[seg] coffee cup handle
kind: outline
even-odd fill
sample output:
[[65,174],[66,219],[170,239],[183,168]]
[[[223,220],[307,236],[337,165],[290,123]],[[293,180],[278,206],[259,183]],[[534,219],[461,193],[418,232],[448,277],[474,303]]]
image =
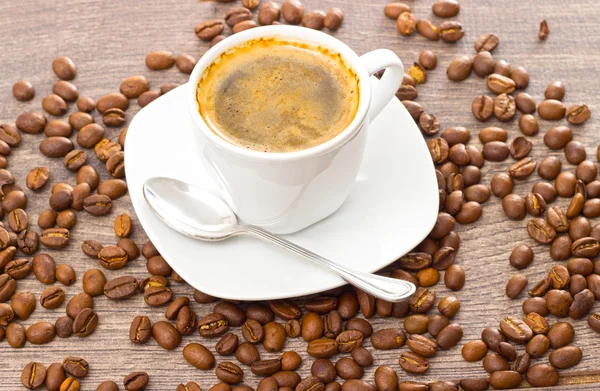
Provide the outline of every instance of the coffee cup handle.
[[360,57],[362,61],[365,65],[370,76],[385,68],[385,72],[377,86],[372,93],[371,103],[369,113],[369,121],[373,121],[390,101],[395,95],[401,85],[404,74],[404,68],[402,63],[398,56],[390,50],[386,49],[379,49],[367,53]]

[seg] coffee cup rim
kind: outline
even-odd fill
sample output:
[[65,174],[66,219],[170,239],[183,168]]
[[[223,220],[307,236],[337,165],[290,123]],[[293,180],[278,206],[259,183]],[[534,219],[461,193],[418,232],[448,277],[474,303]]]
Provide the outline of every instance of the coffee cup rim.
[[[359,56],[348,46],[336,38],[320,31],[298,26],[280,25],[258,27],[246,30],[228,37],[211,48],[203,55],[194,68],[190,76],[188,84],[188,108],[194,121],[208,141],[220,149],[241,157],[251,160],[270,161],[279,162],[300,160],[324,154],[342,146],[352,139],[361,128],[367,116],[371,99],[371,86],[369,80],[369,75],[365,66],[361,64]],[[329,48],[340,54],[345,61],[356,74],[358,78],[360,96],[357,112],[352,122],[336,136],[321,144],[303,150],[290,152],[267,152],[248,149],[231,143],[216,135],[209,127],[199,113],[196,93],[198,81],[205,70],[220,55],[231,48],[239,46],[246,42],[261,38],[286,38]]]

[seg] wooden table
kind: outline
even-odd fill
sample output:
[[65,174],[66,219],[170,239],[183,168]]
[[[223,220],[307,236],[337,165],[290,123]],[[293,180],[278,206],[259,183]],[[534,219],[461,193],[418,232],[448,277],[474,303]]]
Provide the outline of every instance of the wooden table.
[[[58,55],[68,55],[77,64],[78,75],[74,82],[82,95],[98,98],[104,94],[117,91],[121,80],[129,75],[144,74],[155,89],[168,82],[184,83],[187,77],[174,69],[153,73],[144,66],[144,55],[153,50],[168,50],[200,57],[208,47],[193,34],[193,26],[204,20],[218,18],[239,3],[223,4],[196,0],[168,1],[71,0],[53,1],[2,1],[0,12],[2,31],[0,122],[13,123],[18,114],[26,110],[40,110],[40,103],[56,79],[49,64]],[[470,111],[472,97],[486,92],[485,82],[473,75],[463,83],[449,82],[445,75],[446,65],[457,55],[474,55],[473,42],[481,33],[496,32],[502,41],[493,56],[530,70],[531,80],[528,92],[541,102],[544,87],[553,80],[562,80],[567,86],[566,102],[586,102],[596,116],[600,109],[595,99],[600,87],[600,80],[596,65],[600,59],[597,21],[600,16],[596,2],[592,0],[528,2],[520,0],[463,0],[461,13],[456,19],[465,26],[466,36],[458,43],[430,42],[420,36],[404,38],[397,33],[394,22],[382,16],[385,0],[304,0],[307,10],[341,7],[346,16],[343,26],[335,35],[361,54],[376,48],[390,48],[398,54],[407,66],[416,60],[420,50],[431,49],[438,54],[438,68],[428,74],[428,82],[419,87],[419,102],[440,119],[442,127],[465,126],[473,131],[472,144],[481,147],[475,133],[484,126],[475,120]],[[192,341],[202,342],[212,349],[217,341],[201,339],[198,335],[187,337],[176,351],[166,352],[153,341],[143,346],[136,346],[128,341],[129,324],[136,314],[147,314],[154,322],[163,319],[164,308],[151,309],[138,297],[117,304],[102,297],[95,298],[95,308],[101,319],[96,332],[87,338],[56,339],[46,346],[27,345],[15,351],[5,342],[0,343],[0,390],[21,389],[20,374],[24,364],[33,360],[49,365],[71,355],[84,357],[91,365],[89,376],[82,381],[82,389],[92,390],[102,381],[111,379],[122,385],[122,378],[132,371],[143,370],[151,375],[150,390],[174,390],[178,383],[196,380],[205,390],[217,382],[213,371],[197,371],[182,358],[181,350]],[[524,221],[507,221],[497,198],[493,197],[484,206],[483,217],[473,225],[457,227],[463,240],[456,262],[466,268],[467,280],[464,289],[454,294],[463,302],[456,320],[464,327],[464,336],[460,344],[449,351],[440,352],[431,361],[431,369],[421,380],[451,380],[485,375],[480,362],[471,364],[464,362],[459,352],[463,344],[478,337],[485,326],[496,326],[504,314],[521,315],[521,299],[512,301],[504,296],[505,283],[516,271],[508,265],[508,255],[517,242],[534,247],[535,261],[524,273],[529,277],[530,286],[547,272],[552,263],[546,246],[536,245],[526,234]],[[146,240],[127,196],[116,201],[111,214],[100,219],[81,213],[70,244],[64,252],[49,251],[58,263],[68,263],[76,269],[78,281],[66,289],[68,299],[81,291],[81,277],[87,269],[98,264],[83,255],[79,247],[84,239],[95,238],[108,245],[116,242],[112,227],[113,217],[126,211],[133,216],[136,224],[133,239],[141,246]],[[37,152],[42,136],[24,135],[22,144],[9,155],[9,168],[23,188],[26,174],[36,166],[47,165],[51,171],[51,184],[38,194],[28,191],[27,211],[34,224],[40,211],[45,208],[52,184],[62,181],[74,184],[75,176],[63,167],[61,159],[49,160]],[[575,344],[584,350],[584,359],[567,373],[580,375],[563,378],[560,390],[595,390],[599,388],[600,336],[591,331],[585,321],[572,322],[576,330]],[[574,127],[575,139],[584,143],[590,160],[595,161],[596,147],[600,140],[593,119],[583,126]],[[377,352],[374,365],[363,378],[372,382],[374,369],[379,365],[389,365],[397,370],[401,380],[409,379],[398,365],[399,351]],[[23,78],[33,83],[37,92],[33,102],[19,103],[11,95],[12,83]],[[552,124],[542,121],[532,154],[538,162],[546,155],[560,155],[565,170],[574,171],[574,167],[566,163],[562,152],[551,152],[541,143],[542,136]],[[64,305],[55,310],[44,310],[40,305],[24,325],[39,321],[53,321],[64,312]],[[108,278],[128,273],[142,279],[147,274],[142,257],[120,271],[106,272]],[[305,354],[305,342],[288,339],[286,349],[299,349],[305,360],[299,372],[304,377],[309,373],[312,360]],[[45,287],[32,276],[18,282],[18,291],[31,291],[37,298]],[[430,12],[431,1],[408,1],[418,18],[426,17],[440,23]],[[482,182],[488,184],[495,173],[507,170],[510,158],[505,163],[485,163]],[[537,37],[539,22],[546,18],[552,31],[547,41],[541,43]],[[401,320],[374,318],[375,328],[401,327]],[[538,176],[516,184],[515,192],[525,196]],[[192,288],[183,284],[172,284],[176,296],[193,294]],[[210,312],[213,306],[193,303],[199,317]],[[519,134],[516,121],[504,125],[512,138]],[[109,177],[94,156],[89,158],[105,180]],[[259,381],[246,369],[245,383],[255,387]],[[439,298],[449,293],[442,283],[434,288]],[[130,120],[139,108],[133,100],[127,115]],[[116,140],[120,130],[108,128],[107,135]],[[556,204],[565,205],[568,200],[560,199]],[[275,354],[263,354],[263,358],[274,358]],[[487,124],[500,124],[494,119]]]

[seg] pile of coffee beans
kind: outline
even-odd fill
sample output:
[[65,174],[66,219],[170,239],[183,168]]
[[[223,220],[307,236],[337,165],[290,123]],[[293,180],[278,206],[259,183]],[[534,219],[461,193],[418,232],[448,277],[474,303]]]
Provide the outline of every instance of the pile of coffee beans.
[[[453,21],[446,21],[437,26],[428,19],[424,18],[417,21],[417,17],[411,12],[411,7],[403,2],[393,2],[387,4],[384,9],[384,12],[387,17],[396,21],[396,26],[399,33],[403,36],[411,36],[416,32],[431,41],[436,41],[441,40],[448,43],[454,43],[460,40],[464,35],[464,31],[462,26],[459,22]],[[457,16],[460,10],[460,4],[455,0],[437,0],[432,6],[432,13],[439,18],[451,18]]]
[[[40,246],[57,251],[67,246],[81,210],[85,219],[110,214],[114,201],[127,193],[124,164],[127,112],[132,98],[142,107],[179,85],[171,82],[153,91],[144,75],[125,77],[116,91],[95,99],[81,95],[74,83],[78,68],[67,56],[56,57],[51,66],[58,79],[41,104],[43,111],[24,112],[11,124],[0,124],[0,218],[6,214],[6,229],[0,221],[0,337],[14,347],[47,344],[55,338],[86,337],[95,331],[100,321],[93,302],[99,295],[118,302],[135,296],[151,307],[166,307],[164,320],[140,314],[132,319],[128,339],[141,348],[152,339],[167,352],[184,344],[183,359],[198,370],[213,371],[220,382],[208,389],[212,391],[252,391],[242,382],[248,372],[262,378],[255,389],[290,391],[459,390],[470,391],[518,387],[524,376],[531,386],[546,387],[559,383],[559,371],[577,365],[584,355],[580,348],[572,344],[575,332],[570,323],[550,318],[587,319],[589,327],[600,334],[600,313],[589,314],[595,301],[600,299],[600,260],[593,260],[600,252],[600,229],[588,220],[600,216],[600,184],[595,163],[587,159],[583,145],[574,139],[570,126],[585,123],[592,114],[585,104],[564,105],[565,88],[562,82],[550,82],[540,105],[525,91],[529,83],[528,71],[493,58],[492,53],[501,40],[492,32],[475,39],[476,56],[459,55],[447,67],[447,78],[458,83],[474,73],[485,80],[488,92],[474,98],[471,113],[482,123],[493,117],[508,124],[519,114],[518,126],[523,134],[508,142],[508,131],[491,125],[476,132],[483,150],[470,144],[472,131],[459,125],[441,130],[440,121],[416,102],[417,88],[437,66],[436,53],[425,49],[406,73],[397,95],[420,127],[436,168],[441,205],[435,226],[426,239],[390,267],[385,274],[414,283],[418,290],[410,300],[391,304],[348,286],[333,290],[299,304],[293,300],[245,303],[224,301],[194,290],[193,301],[206,305],[215,303],[210,313],[198,317],[189,296],[175,296],[170,283],[185,283],[149,241],[141,248],[131,239],[132,219],[125,213],[114,217],[115,244],[89,239],[82,243],[82,252],[100,265],[84,272],[81,292],[67,300],[63,287],[78,282],[72,266],[56,263],[50,254],[39,252]],[[509,256],[510,265],[520,271],[508,280],[505,294],[515,301],[527,290],[529,297],[522,303],[523,315],[509,314],[481,332],[481,338],[462,345],[462,357],[469,362],[481,361],[490,378],[416,382],[403,380],[390,365],[375,368],[373,384],[362,379],[378,351],[395,351],[399,366],[408,376],[426,374],[438,351],[452,349],[463,339],[463,328],[453,320],[462,305],[456,296],[437,297],[434,288],[442,279],[447,289],[458,292],[465,285],[465,271],[456,261],[461,242],[455,224],[472,224],[482,216],[483,205],[492,195],[500,198],[507,218],[520,221],[531,215],[522,229],[537,243],[549,245],[550,258],[568,263],[552,265],[546,276],[529,288],[524,270],[534,261],[533,249],[520,243]],[[230,8],[222,20],[207,21],[195,27],[196,36],[212,45],[225,38],[226,24],[235,33],[260,25],[278,24],[281,20],[311,28],[337,30],[344,19],[341,9],[305,12],[299,0],[286,0],[283,5],[257,0],[242,0],[242,7]],[[46,135],[38,148],[46,158],[62,158],[67,171],[75,173],[75,186],[61,181],[52,187],[47,209],[39,213],[36,229],[26,210],[27,197],[7,168],[10,151],[20,145],[21,133]],[[87,375],[90,366],[83,358],[67,357],[62,364],[31,362],[24,367],[20,380],[27,389],[80,390],[79,380]],[[448,21],[436,26],[428,19],[417,20],[408,5],[399,2],[387,4],[384,15],[396,20],[401,35],[418,33],[433,41],[457,42],[465,35],[460,23]],[[538,163],[529,156],[534,144],[529,138],[540,132],[535,113],[544,120],[569,122],[547,130],[543,143],[552,150],[563,150],[568,163],[578,165],[574,173],[562,171],[561,159],[551,155]],[[155,50],[144,59],[149,70],[161,71],[175,67],[183,74],[190,74],[197,60],[189,54]],[[296,372],[304,362],[298,352],[285,350],[286,340],[301,337],[311,358],[310,376],[303,378]],[[52,322],[37,322],[26,328],[21,324],[34,313],[37,300],[44,309],[65,308],[65,314]],[[44,190],[53,173],[44,166],[32,168],[24,182],[33,193]],[[120,270],[142,255],[149,275],[142,279],[126,274],[107,279],[103,270]],[[510,156],[516,161],[505,171],[495,174],[489,186],[481,182],[481,167],[487,162],[502,162]],[[437,0],[431,8],[435,17],[450,18],[459,14],[460,6],[456,0]],[[46,288],[38,299],[30,292],[17,292],[17,282],[32,273]],[[125,390],[143,390],[150,381],[147,372],[133,372],[122,379]],[[24,102],[35,97],[35,88],[22,79],[13,85],[13,97]],[[513,194],[514,182],[533,176],[536,170],[541,179],[527,195]],[[402,327],[373,329],[373,316],[401,319]],[[90,149],[112,178],[100,183],[100,174],[88,161]],[[195,381],[177,385],[177,391],[202,390]],[[100,391],[119,390],[116,382],[108,380],[95,388]],[[558,197],[571,198],[567,209],[549,205]],[[122,128],[117,140],[110,139],[104,126]],[[540,40],[548,37],[547,23],[541,23]],[[73,102],[78,110],[62,120]],[[103,127],[90,115],[96,110],[100,115]],[[213,351],[202,343],[208,341],[217,341]],[[70,138],[76,130],[75,144]]]
[[[244,0],[241,7],[229,9],[224,16],[223,20],[215,19],[202,22],[194,27],[194,31],[199,40],[210,42],[211,47],[226,38],[226,31],[228,26],[233,34],[256,27],[260,26],[281,24],[281,16],[288,24],[297,25],[321,31],[324,27],[331,31],[339,30],[344,18],[344,12],[338,8],[331,8],[327,13],[321,10],[316,10],[305,12],[305,8],[300,0],[285,0],[281,6],[273,1],[266,2],[262,4],[260,0]],[[257,19],[255,22],[253,12],[257,10],[256,15]]]

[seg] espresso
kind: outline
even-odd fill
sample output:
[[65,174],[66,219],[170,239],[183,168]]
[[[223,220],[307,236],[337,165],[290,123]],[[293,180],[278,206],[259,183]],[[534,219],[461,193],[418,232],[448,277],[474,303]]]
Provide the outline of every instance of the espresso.
[[349,126],[356,114],[359,102],[358,77],[343,60],[339,54],[330,50],[302,43],[272,39],[261,39],[252,41],[224,53],[206,69],[197,86],[197,99],[200,113],[213,132],[230,143],[256,151],[273,152],[291,152],[307,149],[329,141]]

